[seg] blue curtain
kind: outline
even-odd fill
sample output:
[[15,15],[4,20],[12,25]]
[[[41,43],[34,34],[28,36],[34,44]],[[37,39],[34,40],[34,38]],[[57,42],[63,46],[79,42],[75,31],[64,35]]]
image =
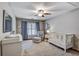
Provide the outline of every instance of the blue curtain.
[[36,27],[37,31],[40,31],[40,27],[39,22],[36,22]]
[[23,39],[27,39],[28,38],[27,29],[27,21],[22,21],[21,24],[21,33],[23,37]]

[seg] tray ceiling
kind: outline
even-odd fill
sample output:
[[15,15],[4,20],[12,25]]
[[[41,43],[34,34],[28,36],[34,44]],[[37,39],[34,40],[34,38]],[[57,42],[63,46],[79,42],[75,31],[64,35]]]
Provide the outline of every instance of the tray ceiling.
[[12,9],[12,10],[14,13],[16,17],[27,18],[32,19],[30,18],[38,19],[42,18],[38,16],[33,16],[36,14],[35,11],[40,8],[44,8],[45,9],[52,14],[44,17],[46,19],[52,18],[59,15],[69,11],[71,10],[79,7],[79,3],[77,2],[10,2],[8,3],[9,5]]

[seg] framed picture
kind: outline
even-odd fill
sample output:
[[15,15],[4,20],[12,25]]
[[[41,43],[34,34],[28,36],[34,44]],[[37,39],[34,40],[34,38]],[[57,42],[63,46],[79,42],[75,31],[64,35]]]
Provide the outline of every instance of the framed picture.
[[4,9],[3,11],[3,32],[11,32],[12,30],[12,18]]

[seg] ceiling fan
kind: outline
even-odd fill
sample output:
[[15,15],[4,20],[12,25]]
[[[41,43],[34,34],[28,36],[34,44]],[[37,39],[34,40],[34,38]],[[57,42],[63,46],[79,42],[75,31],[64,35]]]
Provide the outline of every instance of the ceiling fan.
[[47,10],[40,9],[36,12],[38,13],[34,16],[38,16],[45,17],[46,15],[50,15],[52,14],[45,11]]

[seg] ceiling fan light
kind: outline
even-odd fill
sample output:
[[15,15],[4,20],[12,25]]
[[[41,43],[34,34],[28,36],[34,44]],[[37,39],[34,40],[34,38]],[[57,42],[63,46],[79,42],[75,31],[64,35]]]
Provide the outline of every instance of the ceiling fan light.
[[38,14],[38,16],[42,16],[42,14]]

